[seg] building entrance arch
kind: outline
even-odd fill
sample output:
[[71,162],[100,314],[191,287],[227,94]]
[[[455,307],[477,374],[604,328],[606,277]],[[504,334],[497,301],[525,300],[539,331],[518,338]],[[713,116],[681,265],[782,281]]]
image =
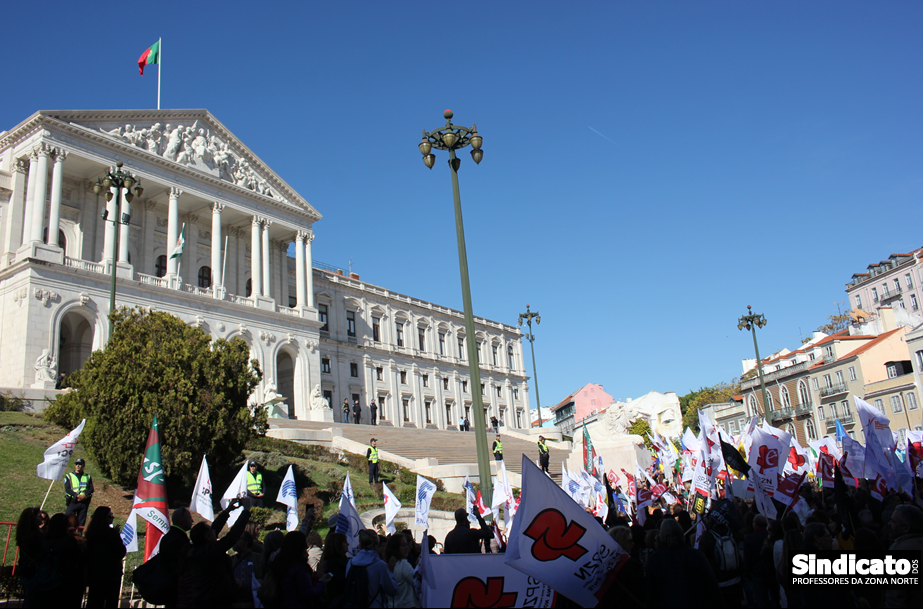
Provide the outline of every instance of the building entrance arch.
[[295,357],[286,350],[280,350],[276,357],[276,368],[277,376],[276,380],[278,393],[284,397],[287,408],[288,418],[292,419],[296,418],[295,401]]
[[92,353],[94,343],[95,323],[89,320],[77,310],[72,310],[65,313],[60,323],[58,346],[59,372],[69,376],[75,371],[80,369]]

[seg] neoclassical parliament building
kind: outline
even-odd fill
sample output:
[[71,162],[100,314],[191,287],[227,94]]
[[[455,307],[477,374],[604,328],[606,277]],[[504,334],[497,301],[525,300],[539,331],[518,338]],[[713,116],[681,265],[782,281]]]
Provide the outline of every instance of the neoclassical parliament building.
[[[206,110],[135,110],[127,111],[39,111],[0,136],[0,390],[23,394],[37,404],[54,397],[57,376],[78,370],[93,352],[107,343],[111,272],[115,265],[117,304],[168,312],[218,338],[243,338],[263,371],[263,381],[251,399],[254,404],[271,404],[273,416],[309,419],[318,394],[328,399],[339,422],[343,399],[360,401],[367,422],[369,401],[377,400],[382,425],[445,429],[457,426],[459,417],[471,417],[472,391],[482,391],[486,417],[495,416],[511,428],[529,427],[528,379],[524,366],[519,328],[476,317],[476,337],[467,337],[461,312],[359,280],[360,276],[313,263],[312,246],[321,215]],[[116,215],[116,197],[95,192],[98,181],[119,163],[142,183],[143,195],[122,200]],[[471,387],[468,376],[466,340],[477,340],[482,387]],[[181,258],[170,257],[181,234],[185,240]]]

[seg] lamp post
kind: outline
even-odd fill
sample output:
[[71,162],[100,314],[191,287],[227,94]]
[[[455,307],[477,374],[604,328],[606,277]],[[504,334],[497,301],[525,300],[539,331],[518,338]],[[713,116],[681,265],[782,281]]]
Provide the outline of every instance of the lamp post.
[[[122,190],[125,189],[125,200],[130,203],[135,196],[141,197],[143,190],[139,180],[128,172],[122,170],[123,163],[118,161],[114,172],[110,171],[102,178],[98,178],[97,183],[94,187],[94,192],[98,195],[105,191],[107,202],[111,202],[115,195],[115,218],[108,220],[108,209],[103,209],[102,218],[104,222],[112,222],[114,229],[110,294],[109,325],[109,335],[112,336],[113,330],[112,314],[115,308],[115,299],[116,279],[120,234],[119,225],[128,225],[130,221],[130,213],[121,213],[120,207],[122,196]],[[113,186],[115,190],[114,196],[112,190]],[[133,193],[131,187],[135,186]]]
[[488,448],[479,370],[478,354],[470,290],[464,230],[457,173],[460,163],[455,152],[470,145],[472,158],[478,165],[483,158],[482,139],[473,123],[471,128],[455,125],[450,121],[454,115],[450,109],[443,112],[447,124],[430,132],[424,131],[419,147],[425,165],[431,170],[435,163],[435,155],[431,154],[432,149],[448,151],[451,174],[464,313],[469,371],[472,389],[472,400],[474,413],[480,487],[485,503],[489,505],[492,497],[490,458]]
[[[537,325],[540,324],[540,316],[538,312],[531,312],[529,303],[527,305],[527,312],[519,314],[518,324],[521,328],[524,319],[526,320],[529,330],[525,336],[530,342],[533,364],[533,373],[536,397],[537,410],[539,425],[541,425],[541,417],[540,402],[534,350],[534,342],[535,338],[531,325],[533,317]],[[530,426],[531,424],[531,416],[530,418]]]
[[768,322],[763,314],[752,314],[752,307],[748,304],[748,314],[739,318],[738,329],[741,330],[747,329],[752,331],[754,345],[758,371],[761,387],[764,415],[768,415],[767,410],[768,403],[762,364],[761,363],[755,331],[756,327],[762,328]]

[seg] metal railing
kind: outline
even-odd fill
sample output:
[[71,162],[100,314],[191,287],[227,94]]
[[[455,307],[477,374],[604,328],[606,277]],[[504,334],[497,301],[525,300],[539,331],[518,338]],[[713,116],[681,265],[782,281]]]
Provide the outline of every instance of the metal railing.
[[845,383],[841,383],[829,387],[825,387],[821,389],[821,397],[827,397],[838,394],[848,392],[848,387]]
[[828,417],[826,420],[826,425],[829,430],[835,429],[836,424],[837,419],[844,425],[849,425],[854,423],[854,419],[853,415],[849,414],[850,415],[840,415]]
[[806,404],[799,404],[794,407],[794,412],[796,416],[806,415],[812,414],[813,410],[813,405],[810,403]]
[[790,419],[793,417],[793,409],[789,407],[772,410],[769,414],[769,419],[772,421],[777,421],[781,420]]
[[900,296],[902,292],[902,288],[899,286],[896,287],[892,286],[882,295],[881,300],[883,301],[895,297]]

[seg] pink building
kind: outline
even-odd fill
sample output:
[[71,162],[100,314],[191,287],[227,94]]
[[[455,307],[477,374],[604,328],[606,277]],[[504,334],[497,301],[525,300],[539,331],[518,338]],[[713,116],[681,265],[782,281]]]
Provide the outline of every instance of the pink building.
[[561,427],[563,435],[572,435],[573,428],[584,419],[608,407],[613,400],[611,395],[605,392],[602,385],[592,383],[588,384],[573,392],[551,409],[554,414],[554,425]]

